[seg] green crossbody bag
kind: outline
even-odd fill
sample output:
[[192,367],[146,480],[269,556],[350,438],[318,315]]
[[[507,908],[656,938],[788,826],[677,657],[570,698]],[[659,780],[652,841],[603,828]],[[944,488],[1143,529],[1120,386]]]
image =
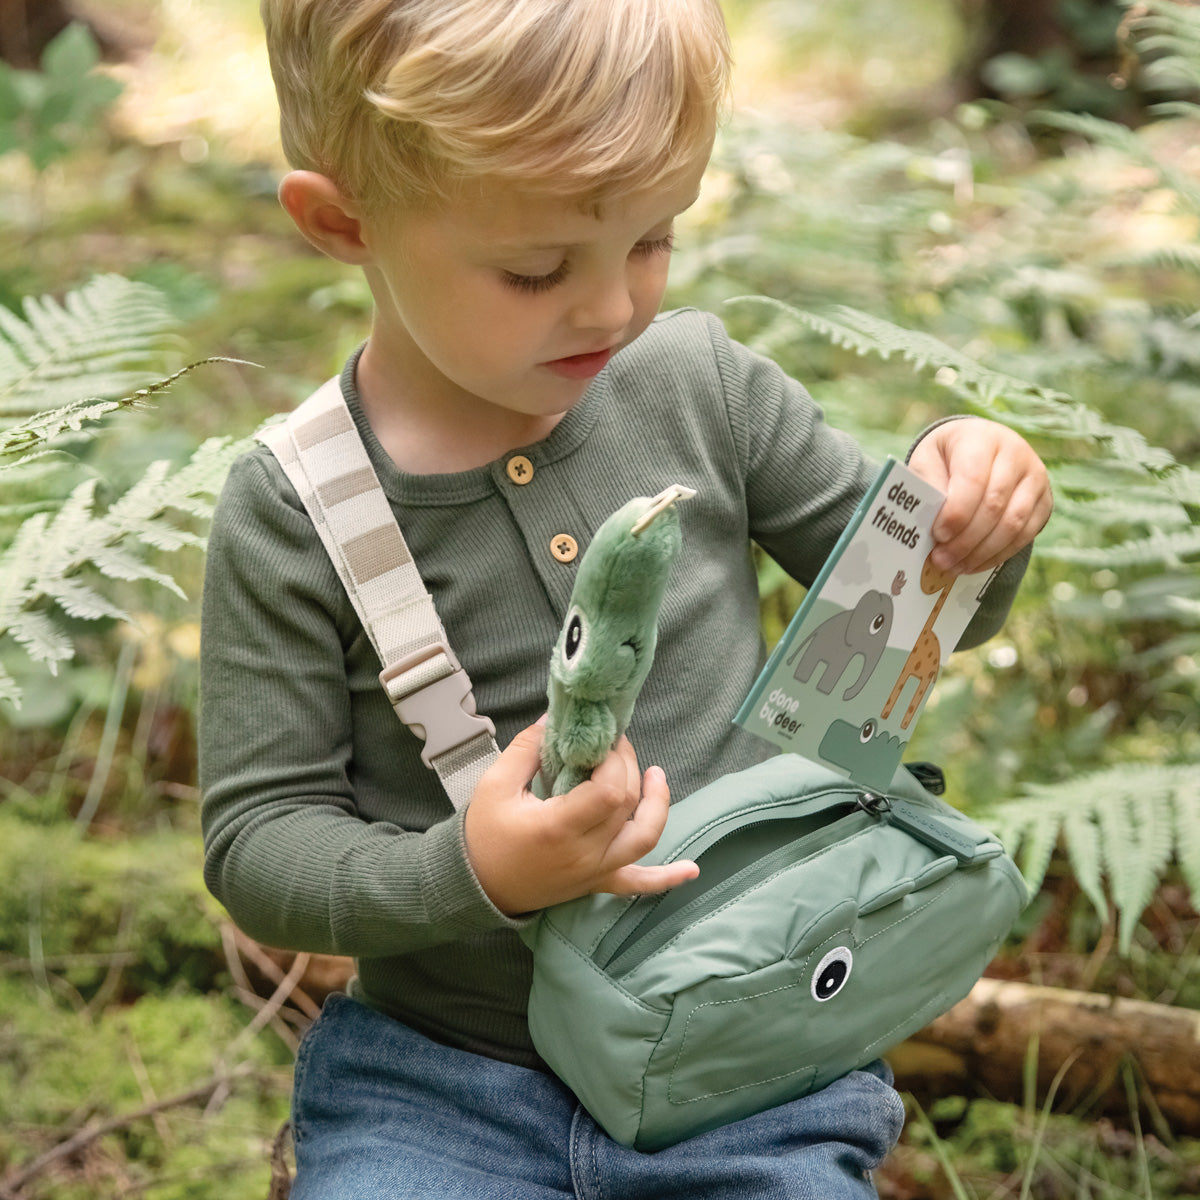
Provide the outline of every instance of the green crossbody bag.
[[[939,799],[936,773],[923,776],[933,791],[902,767],[885,795],[872,794],[804,758],[785,754],[716,782],[673,804],[658,846],[643,862],[696,859],[699,878],[659,896],[590,896],[544,910],[522,935],[534,953],[529,1022],[536,1049],[613,1139],[643,1151],[655,1150],[814,1091],[875,1058],[963,998],[977,980],[1027,900],[1016,866],[991,834]],[[436,771],[455,807],[463,807],[497,752],[490,721],[475,714],[470,683],[453,654],[348,412],[336,379],[330,380],[283,422],[260,430],[305,504],[384,667],[380,679],[399,716],[424,742],[423,759]]]
[[535,955],[528,1021],[538,1051],[615,1141],[649,1152],[811,1092],[876,1058],[961,1000],[977,981],[1027,900],[1018,868],[992,835],[928,791],[906,767],[898,771],[886,795],[873,795],[803,757],[784,755],[723,778],[672,805],[665,830],[647,864],[688,857],[700,863],[700,877],[658,897],[590,896],[546,910],[524,937]]

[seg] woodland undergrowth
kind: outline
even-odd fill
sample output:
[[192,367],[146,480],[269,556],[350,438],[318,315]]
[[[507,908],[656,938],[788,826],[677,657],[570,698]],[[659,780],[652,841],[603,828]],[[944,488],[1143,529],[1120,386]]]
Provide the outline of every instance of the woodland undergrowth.
[[[296,964],[241,939],[202,887],[194,751],[198,598],[205,526],[225,469],[259,424],[332,372],[365,332],[369,299],[357,278],[300,247],[271,195],[278,164],[226,149],[210,129],[158,145],[111,116],[121,72],[97,73],[94,48],[73,31],[36,83],[0,69],[0,192],[0,350],[0,1198],[265,1197],[297,1039],[315,1010]],[[736,335],[782,363],[874,454],[900,453],[928,422],[964,410],[1012,423],[1050,463],[1058,503],[1005,632],[981,649],[958,656],[941,679],[912,750],[945,765],[952,799],[1005,835],[1038,895],[994,970],[1003,975],[1200,1009],[1200,616],[1200,107],[1200,20],[1191,6],[1151,0],[1125,25],[1134,62],[1165,99],[1135,128],[1092,115],[979,102],[931,109],[895,130],[875,111],[841,123],[739,111],[723,134],[699,204],[681,225],[669,302],[716,310]],[[1135,1095],[1124,1123],[1063,1110],[1032,1090],[1022,1105],[951,1095],[912,1115],[902,1147],[879,1179],[885,1197],[1159,1197],[1194,1194],[1200,1185],[1198,1144],[1147,1119]],[[777,639],[802,592],[762,557],[763,634]]]

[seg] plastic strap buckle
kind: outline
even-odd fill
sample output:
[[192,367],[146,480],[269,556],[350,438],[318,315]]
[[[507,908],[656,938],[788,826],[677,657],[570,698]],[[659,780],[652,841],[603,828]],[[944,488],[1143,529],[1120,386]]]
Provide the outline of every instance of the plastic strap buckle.
[[423,648],[386,668],[378,676],[400,720],[416,735],[424,741],[421,757],[426,766],[435,769],[433,759],[484,734],[494,738],[495,729],[490,719],[476,714],[474,697],[470,680],[445,641]]

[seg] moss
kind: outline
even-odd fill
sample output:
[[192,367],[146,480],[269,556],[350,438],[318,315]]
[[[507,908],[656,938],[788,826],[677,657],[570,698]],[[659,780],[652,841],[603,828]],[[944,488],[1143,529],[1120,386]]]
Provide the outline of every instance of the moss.
[[29,961],[29,970],[35,977],[53,976],[73,988],[83,1002],[92,999],[116,966],[115,955],[127,956],[121,969],[120,995],[126,998],[181,984],[203,991],[214,984],[224,967],[216,906],[203,887],[199,839],[183,834],[168,832],[111,841],[81,836],[68,824],[39,824],[13,817],[7,805],[0,809],[0,953]]
[[206,1097],[124,1124],[65,1165],[42,1174],[26,1195],[64,1200],[74,1196],[102,1200],[153,1185],[151,1194],[162,1200],[213,1195],[213,1180],[220,1178],[222,1197],[258,1199],[265,1195],[270,1141],[286,1115],[290,1073],[282,1051],[264,1037],[237,1046],[235,1064],[223,1060],[249,1018],[246,1010],[221,996],[189,994],[146,996],[129,1006],[111,1006],[89,1022],[22,978],[0,980],[0,1143],[0,1172],[17,1170],[91,1120],[102,1121],[141,1111],[148,1103],[181,1095],[238,1065],[251,1070],[235,1082],[227,1100],[206,1112]]

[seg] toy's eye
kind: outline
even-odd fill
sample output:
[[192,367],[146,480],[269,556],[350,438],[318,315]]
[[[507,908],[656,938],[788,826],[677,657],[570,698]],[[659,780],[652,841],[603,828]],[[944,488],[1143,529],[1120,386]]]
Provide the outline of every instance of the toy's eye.
[[587,632],[582,613],[575,609],[570,615],[566,627],[563,648],[564,659],[569,664],[573,663],[581,654],[586,643],[587,637]]
[[848,947],[841,946],[829,951],[819,962],[814,973],[811,988],[813,998],[820,1003],[832,998],[842,990],[850,976],[853,963],[853,955]]
[[885,626],[885,618],[883,614],[877,614],[870,623],[870,632],[874,634],[878,633]]
[[871,740],[875,733],[876,726],[874,720],[868,719],[861,727],[859,733],[859,738],[861,743],[865,744]]

